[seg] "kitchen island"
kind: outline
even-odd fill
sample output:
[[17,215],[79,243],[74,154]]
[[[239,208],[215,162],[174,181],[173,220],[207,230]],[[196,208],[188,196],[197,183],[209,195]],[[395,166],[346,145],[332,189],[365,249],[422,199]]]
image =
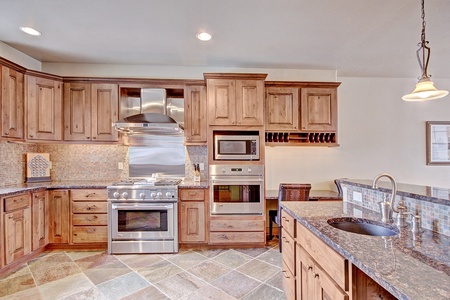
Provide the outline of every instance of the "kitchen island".
[[[371,236],[347,232],[330,226],[326,221],[331,218],[342,217],[364,218],[380,221],[380,214],[376,211],[355,204],[350,186],[358,187],[363,196],[361,203],[367,204],[367,196],[376,200],[378,191],[371,189],[371,185],[367,186],[368,181],[354,181],[345,180],[343,202],[300,202],[284,201],[280,203],[282,209],[290,215],[300,224],[311,232],[332,249],[398,299],[450,299],[450,259],[449,255],[450,237],[444,234],[425,229],[420,234],[413,234],[408,227],[400,230],[400,234],[391,238]],[[402,191],[403,186],[399,184],[399,194],[403,197],[419,198],[426,203],[429,199],[434,204],[442,205],[448,221],[448,210],[444,197],[428,196],[424,193],[416,193],[428,189],[410,189]],[[389,192],[386,185],[380,193]],[[427,207],[420,203],[415,203],[416,207]],[[427,219],[424,214],[425,225]]]

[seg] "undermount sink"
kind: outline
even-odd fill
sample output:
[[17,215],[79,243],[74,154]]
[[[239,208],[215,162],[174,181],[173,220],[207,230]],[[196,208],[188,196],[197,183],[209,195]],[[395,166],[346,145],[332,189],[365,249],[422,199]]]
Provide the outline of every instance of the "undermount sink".
[[398,234],[399,230],[394,226],[371,220],[367,219],[356,218],[346,217],[341,218],[334,218],[327,220],[327,223],[333,227],[348,232],[361,234],[373,236],[393,236]]

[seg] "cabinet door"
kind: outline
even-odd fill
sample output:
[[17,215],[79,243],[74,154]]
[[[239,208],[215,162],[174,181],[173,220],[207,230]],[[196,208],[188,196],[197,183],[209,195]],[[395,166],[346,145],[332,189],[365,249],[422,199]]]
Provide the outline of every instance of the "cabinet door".
[[315,131],[337,131],[337,92],[336,88],[302,88],[301,93],[301,130],[306,131],[310,130]]
[[4,243],[5,247],[5,265],[9,264],[31,252],[32,237],[31,228],[31,208],[27,206],[27,208],[20,210],[15,211],[4,214],[5,234],[5,239]]
[[205,206],[204,202],[185,202],[181,202],[180,217],[180,242],[205,242]]
[[89,83],[64,83],[64,140],[82,141],[91,140],[91,92]]
[[23,139],[24,130],[23,126],[24,122],[24,75],[21,73],[6,67],[1,67],[1,86],[2,88],[0,97],[1,107],[1,119],[2,137]]
[[32,224],[33,240],[32,247],[33,251],[40,248],[45,246],[48,242],[48,202],[47,191],[32,193]]
[[36,140],[62,140],[62,83],[54,80],[27,75],[26,77],[27,85],[27,139]]
[[227,79],[207,79],[208,110],[208,115],[209,125],[236,125],[236,116],[235,93],[235,87],[236,81]]
[[349,298],[347,294],[343,291],[340,288],[327,274],[326,272],[322,270],[317,264],[314,269],[314,275],[316,287],[316,292],[319,297],[317,299],[324,300],[348,300]]
[[185,127],[185,137],[186,143],[206,143],[207,139],[206,99],[206,86],[187,86],[185,92],[185,117],[184,121]]
[[68,190],[55,190],[50,192],[49,203],[49,243],[68,243],[69,239],[69,194]]
[[260,80],[236,80],[236,125],[264,125],[264,81]]
[[302,247],[297,244],[296,249],[296,272],[297,276],[296,285],[296,291],[298,299],[303,300],[317,299],[315,291],[314,274],[314,262]]
[[91,96],[92,114],[92,141],[118,141],[118,132],[112,128],[112,123],[118,120],[118,84],[92,84],[91,87],[92,92]]
[[265,129],[268,131],[276,131],[297,130],[299,125],[299,88],[279,88],[272,87],[266,88],[265,111],[266,118],[265,119]]

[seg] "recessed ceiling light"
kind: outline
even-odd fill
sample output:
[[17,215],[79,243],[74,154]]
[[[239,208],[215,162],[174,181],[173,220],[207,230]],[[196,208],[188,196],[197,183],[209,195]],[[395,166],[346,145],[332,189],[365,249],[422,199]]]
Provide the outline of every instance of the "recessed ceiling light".
[[21,30],[26,33],[34,36],[40,36],[41,34],[40,32],[35,29],[30,27],[26,27],[22,26],[23,27],[20,27]]
[[202,41],[208,41],[212,39],[212,35],[208,33],[205,32],[201,32],[197,34],[197,38]]

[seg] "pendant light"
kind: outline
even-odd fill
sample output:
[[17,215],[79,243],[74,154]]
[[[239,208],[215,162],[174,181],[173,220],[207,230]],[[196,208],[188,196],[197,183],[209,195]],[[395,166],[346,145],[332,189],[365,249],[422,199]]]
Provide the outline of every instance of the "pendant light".
[[430,48],[427,46],[429,42],[425,39],[425,30],[426,24],[425,19],[424,0],[421,1],[422,7],[421,15],[422,21],[421,42],[418,43],[419,48],[416,52],[420,67],[422,72],[421,77],[416,85],[416,87],[412,93],[403,96],[402,99],[406,101],[424,101],[438,99],[446,96],[449,92],[445,90],[439,90],[435,88],[434,84],[427,73],[428,64],[430,56]]

